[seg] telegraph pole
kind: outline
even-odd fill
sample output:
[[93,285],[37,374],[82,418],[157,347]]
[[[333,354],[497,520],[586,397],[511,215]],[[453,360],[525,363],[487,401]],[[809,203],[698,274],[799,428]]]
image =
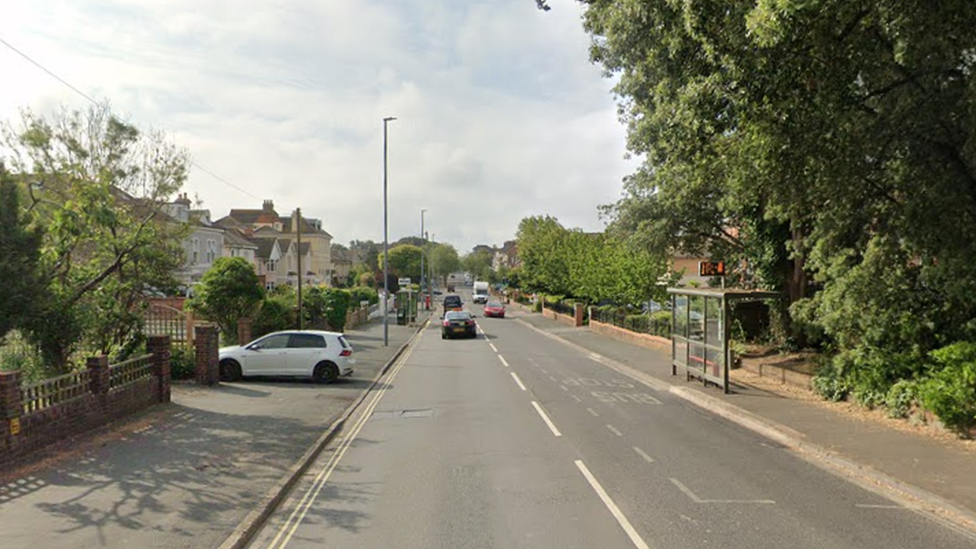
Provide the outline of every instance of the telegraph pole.
[[303,301],[303,270],[301,244],[302,244],[302,218],[300,208],[296,208],[297,224],[297,253],[298,257],[297,261],[298,279],[297,292],[298,318],[299,330],[304,330]]
[[388,122],[396,120],[396,117],[385,117],[383,120],[383,192],[384,214],[384,253],[383,257],[384,297],[383,310],[384,338],[384,346],[389,346],[389,335],[388,316],[389,292],[388,255],[389,251],[388,242],[388,175],[387,162],[388,140]]

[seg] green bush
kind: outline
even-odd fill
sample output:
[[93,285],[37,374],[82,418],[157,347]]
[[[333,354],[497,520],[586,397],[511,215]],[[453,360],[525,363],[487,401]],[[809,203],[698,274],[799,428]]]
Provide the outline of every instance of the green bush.
[[542,304],[541,300],[537,300],[534,304],[533,307],[533,311],[537,313],[541,313],[542,311]]
[[903,418],[907,417],[912,408],[918,403],[919,391],[919,383],[914,380],[902,380],[892,385],[885,398],[884,404],[887,410],[888,416],[894,418]]
[[370,305],[377,304],[379,301],[378,291],[372,288],[363,286],[357,286],[350,289],[350,306],[358,307],[361,301],[368,301]]
[[624,328],[631,331],[642,333],[649,333],[651,324],[649,315],[639,314],[634,314],[632,315],[627,315],[624,319]]
[[277,294],[264,298],[260,304],[252,325],[253,337],[256,338],[272,332],[289,329],[296,326],[295,309],[296,303],[290,295]]
[[650,316],[650,334],[666,338],[671,338],[672,320],[672,311],[662,310],[652,313]]
[[976,343],[968,342],[958,342],[932,352],[931,356],[938,370],[927,380],[922,383],[920,390],[920,399],[923,406],[937,415],[946,426],[957,431],[966,431],[976,425]]
[[195,378],[195,366],[196,362],[195,347],[184,345],[174,345],[171,349],[170,363],[171,373],[171,379],[176,380],[187,380]]
[[836,402],[844,400],[849,394],[851,390],[850,384],[836,362],[826,362],[818,368],[812,381],[813,387],[815,392],[828,401]]

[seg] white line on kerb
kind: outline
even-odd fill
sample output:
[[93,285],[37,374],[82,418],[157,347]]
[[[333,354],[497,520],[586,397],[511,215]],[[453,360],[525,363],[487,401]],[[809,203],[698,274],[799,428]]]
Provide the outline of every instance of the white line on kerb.
[[594,417],[599,417],[599,415],[596,411],[591,408],[587,408],[587,411]]
[[515,372],[510,372],[513,378],[522,391],[526,391],[527,389],[526,388]]
[[532,401],[531,403],[546,424],[549,428],[553,435],[557,437],[562,437],[560,432],[553,423],[542,408],[536,401]]
[[623,436],[623,433],[611,425],[607,423],[606,427],[613,433],[617,436]]
[[650,549],[634,528],[626,517],[620,510],[581,460],[576,460],[575,464],[622,528],[635,546],[639,549]]
[[502,355],[498,354],[500,355],[497,355],[502,364],[506,367],[510,367],[509,365]]
[[649,463],[653,463],[654,459],[651,457],[639,447],[633,447],[633,448],[643,459]]

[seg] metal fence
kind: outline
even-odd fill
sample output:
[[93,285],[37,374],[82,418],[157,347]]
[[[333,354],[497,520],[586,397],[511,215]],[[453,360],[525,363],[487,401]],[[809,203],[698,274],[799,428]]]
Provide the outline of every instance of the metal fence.
[[647,314],[636,311],[630,312],[625,309],[617,308],[600,308],[592,308],[592,320],[603,323],[612,325],[632,332],[648,334],[666,338],[671,338],[671,316],[669,312],[664,314],[657,313],[653,314]]
[[24,385],[21,389],[21,400],[25,414],[37,412],[56,405],[63,404],[88,395],[90,391],[91,378],[88,370],[81,371],[67,374]]
[[157,336],[164,335],[169,336],[173,344],[188,344],[192,342],[192,321],[185,312],[164,304],[150,303],[144,314],[144,332],[146,336]]
[[573,317],[575,316],[575,301],[563,300],[561,301],[556,301],[552,302],[548,301],[545,302],[545,308],[553,311],[557,313]]

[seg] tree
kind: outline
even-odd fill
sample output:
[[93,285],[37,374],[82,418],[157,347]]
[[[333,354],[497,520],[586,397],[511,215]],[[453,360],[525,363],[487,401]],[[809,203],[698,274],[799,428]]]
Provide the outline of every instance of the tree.
[[435,276],[444,277],[461,269],[461,262],[457,250],[451,244],[434,244],[430,254],[432,266]]
[[469,272],[474,276],[476,280],[488,280],[492,271],[492,255],[485,251],[472,251],[465,256],[462,262],[462,266],[465,271]]
[[[390,273],[400,277],[408,277],[418,282],[421,271],[421,263],[422,249],[416,246],[404,244],[394,247],[389,250],[390,261],[389,266]],[[382,270],[384,259],[383,254],[380,254],[380,269]]]
[[528,289],[534,291],[542,291],[560,295],[570,294],[569,281],[569,269],[566,259],[566,229],[552,216],[537,216],[523,219],[518,226],[517,237],[519,256],[523,266],[521,282]]
[[21,209],[19,192],[15,181],[0,162],[0,245],[0,280],[4,281],[0,289],[0,340],[11,330],[22,326],[31,315],[36,303],[44,291],[38,272],[42,234],[38,227],[31,228]]
[[359,240],[352,240],[349,245],[349,249],[354,252],[360,254],[363,260],[372,273],[376,273],[379,269],[379,259],[380,248],[378,244],[370,240],[361,241]]
[[228,341],[236,342],[237,326],[238,320],[251,316],[264,297],[264,291],[252,266],[246,259],[239,257],[221,257],[216,260],[213,265],[204,275],[195,295],[188,302],[189,307],[203,317],[217,324]]
[[173,197],[185,180],[189,161],[186,152],[170,143],[162,133],[154,131],[143,132],[112,114],[107,105],[97,105],[85,111],[61,111],[47,118],[25,110],[18,124],[6,123],[2,129],[2,142],[12,169],[28,183],[32,203],[28,207],[33,222],[46,227],[40,260],[44,297],[38,303],[38,312],[26,326],[27,337],[39,346],[47,366],[56,371],[70,368],[71,356],[83,341],[90,352],[128,352],[139,346],[141,335],[139,309],[146,293],[176,286],[173,275],[184,259],[180,243],[186,227],[164,222],[163,205]]

